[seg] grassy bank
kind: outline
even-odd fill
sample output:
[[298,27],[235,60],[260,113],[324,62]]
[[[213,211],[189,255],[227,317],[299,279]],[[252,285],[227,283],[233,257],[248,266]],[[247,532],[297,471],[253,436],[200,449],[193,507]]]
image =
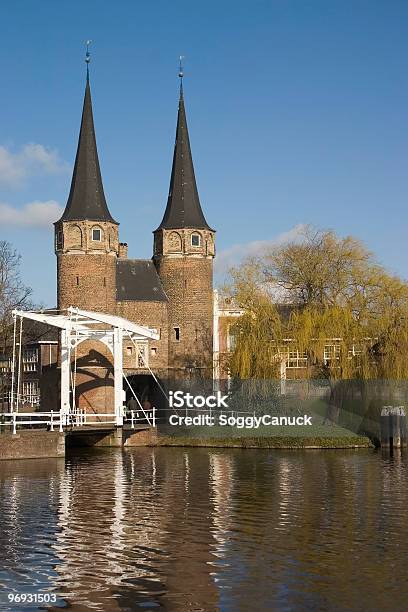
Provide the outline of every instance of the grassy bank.
[[305,429],[305,427],[290,427],[258,428],[255,433],[251,430],[221,427],[171,427],[166,425],[158,427],[158,435],[155,445],[164,446],[207,447],[291,449],[322,448],[342,449],[347,448],[372,448],[373,444],[368,437],[357,435],[349,430],[336,426],[315,426]]

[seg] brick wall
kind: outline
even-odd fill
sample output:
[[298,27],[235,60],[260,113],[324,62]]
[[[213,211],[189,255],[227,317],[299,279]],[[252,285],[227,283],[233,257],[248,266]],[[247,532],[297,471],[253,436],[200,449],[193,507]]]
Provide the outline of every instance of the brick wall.
[[[55,245],[57,257],[57,286],[58,308],[63,309],[71,305],[86,309],[111,313],[115,313],[116,307],[116,261],[119,249],[118,234],[118,226],[108,222],[70,221],[55,224]],[[100,240],[92,240],[94,228],[99,230]]]
[[72,355],[72,361],[73,377],[75,377],[75,392],[76,406],[90,413],[114,412],[114,390],[113,367],[113,360],[111,352],[102,342],[91,340],[86,340],[77,347],[76,354],[76,376],[75,373],[75,354],[73,350]]
[[85,309],[110,313],[115,313],[116,307],[116,257],[111,254],[57,254],[57,283],[58,309],[64,309],[70,306],[74,306]]
[[[214,232],[205,230],[193,230],[161,231],[155,234],[155,264],[170,302],[116,302],[116,263],[119,253],[124,256],[124,250],[119,248],[118,228],[115,224],[71,221],[55,224],[55,236],[57,260],[58,308],[63,309],[72,306],[115,314],[140,324],[160,331],[160,340],[148,342],[149,367],[160,377],[167,378],[168,374],[186,376],[186,368],[191,375],[193,370],[203,376],[210,377],[212,373],[213,323],[213,282]],[[78,400],[79,405],[89,411],[111,411],[113,404],[112,355],[107,355],[92,343],[78,349],[82,362],[77,374],[77,388],[81,396]],[[133,343],[124,341],[124,368],[133,374],[146,374],[147,370],[136,366],[136,354]],[[92,229],[98,225],[101,230],[101,241],[93,241]],[[200,234],[199,245],[193,244],[192,233]],[[176,336],[175,328],[179,329],[179,340]]]
[[[168,355],[168,311],[166,302],[140,301],[124,301],[122,302],[117,302],[117,314],[138,324],[156,329],[160,335],[160,340],[149,340],[148,345],[148,360],[150,368],[160,377],[167,377]],[[135,373],[145,374],[148,370],[135,368],[136,362],[136,356],[134,350],[130,355],[128,349],[134,348],[132,342],[124,341],[124,367]]]
[[[212,259],[206,258],[181,257],[177,258],[162,257],[156,260],[156,266],[169,302],[168,308],[169,316],[169,364],[171,369],[198,368],[202,370],[212,369],[213,308],[212,283]],[[176,339],[175,328],[179,328],[179,340]],[[208,372],[202,374],[207,376]]]
[[[154,261],[168,299],[169,369],[175,376],[183,376],[187,373],[209,377],[212,373],[213,325],[213,258],[215,254],[214,232],[210,230],[183,229],[169,230],[161,228],[154,233]],[[193,240],[193,236],[200,238],[196,244]],[[179,339],[177,337],[175,329],[179,329]]]
[[[118,235],[118,226],[110,222],[71,221],[55,224],[55,243],[57,258],[57,286],[58,308],[63,309],[72,306],[90,310],[116,314],[116,261],[119,248]],[[112,355],[101,342],[87,341],[77,347],[76,406],[90,413],[114,412],[113,366]],[[93,240],[93,229],[100,229],[99,240]]]

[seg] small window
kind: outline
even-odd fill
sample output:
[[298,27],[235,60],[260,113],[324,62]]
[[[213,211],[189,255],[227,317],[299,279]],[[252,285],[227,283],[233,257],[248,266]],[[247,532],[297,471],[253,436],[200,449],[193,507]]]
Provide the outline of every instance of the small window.
[[22,387],[23,401],[29,403],[35,403],[39,396],[39,388],[38,381],[34,380],[35,381],[23,381]]
[[76,285],[79,286],[80,282],[79,276],[76,276]]
[[93,228],[92,231],[92,240],[100,242],[102,238],[101,228]]
[[130,356],[133,354],[133,348],[132,346],[128,346],[126,349],[127,355]]
[[157,354],[157,348],[155,347],[151,347],[151,354],[152,356],[156,356]]
[[38,357],[38,349],[26,349],[23,353],[23,372],[33,372],[37,371],[37,365],[39,360]]
[[201,243],[201,238],[200,234],[197,234],[195,233],[191,235],[191,245],[195,247],[200,247]]
[[174,339],[177,341],[181,340],[180,339],[180,328],[178,327],[174,327]]

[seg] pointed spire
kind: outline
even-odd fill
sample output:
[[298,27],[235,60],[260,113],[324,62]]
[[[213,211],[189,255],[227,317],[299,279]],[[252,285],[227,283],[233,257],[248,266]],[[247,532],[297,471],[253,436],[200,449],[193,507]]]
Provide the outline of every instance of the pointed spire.
[[196,182],[188,132],[183,91],[183,78],[184,74],[181,55],[179,72],[180,88],[176,136],[169,193],[166,209],[161,223],[158,229],[172,229],[183,228],[208,229],[212,231],[205,219],[200,203]]
[[180,90],[179,97],[181,101],[183,98],[183,76],[184,78],[183,62],[184,56],[180,56],[179,59],[179,71],[178,75],[180,79]]
[[62,221],[81,220],[108,221],[116,223],[110,214],[106,201],[104,193],[96,143],[89,77],[89,64],[90,60],[89,45],[91,41],[87,41],[86,61],[87,67],[86,84],[82,116],[78,145],[69,196],[64,212],[61,218]]

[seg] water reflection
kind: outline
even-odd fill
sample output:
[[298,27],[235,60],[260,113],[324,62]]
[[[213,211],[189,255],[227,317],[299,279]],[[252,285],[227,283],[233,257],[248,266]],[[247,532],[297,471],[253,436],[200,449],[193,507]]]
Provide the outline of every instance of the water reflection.
[[408,588],[404,577],[408,569],[407,470],[406,458],[399,453],[391,457],[368,451],[276,452],[251,450],[141,448],[83,453],[61,460],[6,462],[0,463],[0,509],[2,525],[0,533],[0,609],[8,609],[6,594],[12,591],[58,593],[56,608],[69,606],[74,609],[113,610],[153,609],[160,607],[170,611],[210,610],[318,610],[404,609]]

